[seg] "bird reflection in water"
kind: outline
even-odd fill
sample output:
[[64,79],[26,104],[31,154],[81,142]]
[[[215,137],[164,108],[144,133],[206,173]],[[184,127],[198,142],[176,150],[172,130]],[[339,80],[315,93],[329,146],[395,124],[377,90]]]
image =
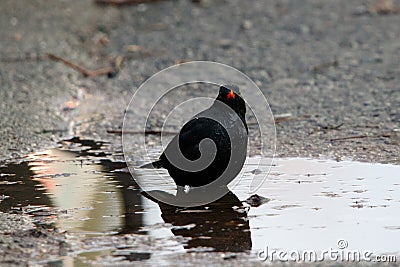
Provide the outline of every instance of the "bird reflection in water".
[[203,206],[186,208],[181,208],[166,204],[151,196],[158,195],[167,198],[177,198],[177,200],[185,201],[185,199],[189,199],[194,189],[186,193],[183,191],[178,191],[177,196],[172,196],[171,194],[161,191],[141,192],[145,196],[158,204],[161,211],[161,216],[164,221],[173,225],[172,231],[174,235],[178,236],[189,237],[190,239],[184,248],[188,249],[205,247],[212,248],[217,252],[241,252],[250,250],[252,245],[251,239],[251,235],[247,213],[248,210],[237,197],[234,193],[230,191],[218,200]]

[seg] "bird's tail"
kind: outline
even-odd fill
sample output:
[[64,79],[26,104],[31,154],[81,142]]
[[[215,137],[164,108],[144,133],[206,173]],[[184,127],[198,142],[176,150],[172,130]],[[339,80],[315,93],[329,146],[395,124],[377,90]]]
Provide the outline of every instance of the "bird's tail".
[[139,167],[142,168],[151,168],[149,169],[158,168],[162,168],[163,166],[162,162],[160,161],[162,160],[159,160],[151,163],[145,164]]

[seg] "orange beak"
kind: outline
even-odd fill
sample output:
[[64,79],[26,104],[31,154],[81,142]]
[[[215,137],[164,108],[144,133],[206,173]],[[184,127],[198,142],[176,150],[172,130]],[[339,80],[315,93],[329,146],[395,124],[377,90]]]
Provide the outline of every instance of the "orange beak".
[[231,90],[227,95],[227,99],[231,99],[230,98],[234,99],[236,97],[234,92]]

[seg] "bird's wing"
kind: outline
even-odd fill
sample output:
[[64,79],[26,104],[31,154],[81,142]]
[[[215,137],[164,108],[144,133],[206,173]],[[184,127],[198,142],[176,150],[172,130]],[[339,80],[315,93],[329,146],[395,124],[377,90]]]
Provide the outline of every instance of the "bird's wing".
[[[179,147],[183,155],[187,158],[191,160],[197,160],[200,156],[199,145],[202,140],[207,137],[210,133],[216,129],[218,123],[210,119],[200,117],[202,118],[194,118],[185,124],[178,135],[173,138],[175,139],[171,141],[165,150],[166,151],[170,149],[175,149],[175,147],[170,145],[179,138]],[[165,151],[160,159],[163,159]]]

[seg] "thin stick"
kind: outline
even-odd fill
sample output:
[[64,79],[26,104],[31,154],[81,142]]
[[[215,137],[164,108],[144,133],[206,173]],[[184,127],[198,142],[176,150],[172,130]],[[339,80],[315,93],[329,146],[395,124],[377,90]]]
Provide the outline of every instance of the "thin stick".
[[341,123],[336,126],[331,125],[323,126],[322,129],[327,130],[338,130],[342,125],[343,127],[344,123]]
[[143,132],[144,131],[132,131],[128,130],[124,131],[120,130],[107,130],[107,133],[112,134],[120,134],[118,135],[127,134],[142,134],[144,133],[146,135],[159,135],[163,134],[174,135],[179,134],[179,132],[166,131],[154,130],[147,130]]
[[336,66],[335,67],[339,65],[338,59],[336,57],[334,60],[327,62],[316,65],[313,65],[311,68],[312,71],[316,72],[321,70],[322,69],[327,68],[332,66]]
[[164,50],[152,50],[139,48],[139,46],[133,45],[129,45],[131,46],[126,46],[124,49],[126,53],[124,54],[124,58],[128,60],[133,60],[145,58],[149,57],[162,56],[166,54],[166,51]]
[[381,128],[380,125],[356,125],[353,127],[360,128],[373,128],[377,129]]
[[369,135],[365,134],[363,135],[347,136],[349,137],[335,138],[334,138],[329,141],[337,141],[353,139],[370,138],[375,138],[382,137],[391,138],[392,136],[391,134],[387,133],[387,134]]
[[[61,57],[51,53],[47,53],[48,58],[55,61],[60,62],[69,67],[81,73],[82,74],[86,77],[92,77],[104,75],[111,75],[115,74],[116,70],[116,68],[109,67],[103,68],[96,70],[90,70],[69,61]],[[115,63],[122,62],[122,61],[123,60],[118,57],[117,56],[118,62]]]

